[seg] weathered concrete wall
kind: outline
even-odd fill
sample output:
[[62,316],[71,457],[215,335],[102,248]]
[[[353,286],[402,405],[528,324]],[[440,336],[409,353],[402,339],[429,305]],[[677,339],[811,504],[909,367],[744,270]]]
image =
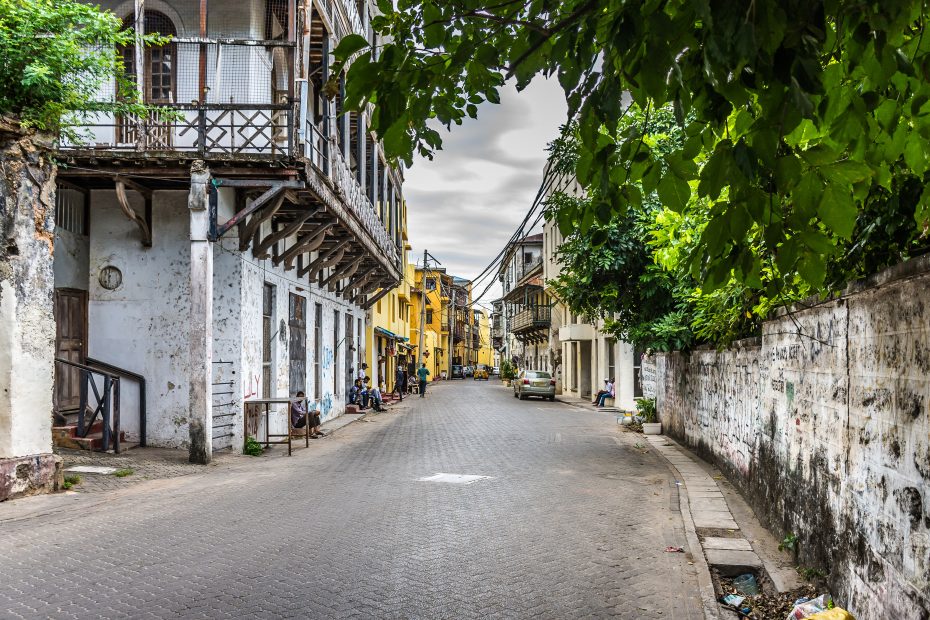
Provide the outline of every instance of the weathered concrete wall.
[[920,258],[849,288],[842,298],[775,318],[765,324],[761,341],[728,350],[661,355],[658,360],[658,407],[666,432],[693,447],[720,466],[750,502],[760,517],[779,535],[797,534],[801,564],[828,569],[835,596],[861,619],[924,620],[930,616],[930,415],[930,260]]
[[[123,214],[112,191],[92,191],[89,273],[89,356],[143,374],[147,380],[148,442],[155,446],[188,448],[190,411],[189,383],[192,372],[190,357],[190,221],[187,191],[155,191],[153,198],[153,248],[142,247],[137,228]],[[296,272],[238,251],[238,237],[234,232],[212,246],[213,264],[212,404],[214,425],[233,423],[232,427],[215,428],[212,434],[220,446],[240,450],[243,442],[242,399],[262,396],[262,292],[265,281],[275,286],[272,398],[289,396],[288,297],[292,291],[307,298],[307,394],[313,397],[314,304],[322,304],[321,357],[321,397],[317,403],[326,419],[342,414],[345,408],[344,357],[347,353],[343,330],[347,310],[356,319],[365,317],[362,310],[296,276]],[[133,381],[122,381],[121,422],[129,440],[138,438],[138,391]],[[100,270],[111,264],[122,271],[122,284],[112,291],[103,287],[99,280]],[[221,223],[232,215],[235,201],[230,189],[220,189],[219,216]],[[340,310],[339,340],[333,340],[333,310]],[[129,191],[130,204],[141,213],[143,207],[140,195]],[[334,368],[333,344],[339,344],[340,369]],[[338,390],[333,391],[334,373],[338,373]],[[363,343],[356,334],[356,348]]]
[[[146,376],[147,383],[147,437],[150,445],[166,447],[188,447],[189,377],[190,247],[187,191],[157,191],[153,198],[153,247],[142,247],[138,228],[120,211],[114,191],[91,191],[88,322],[88,356]],[[132,381],[121,381],[121,425],[130,440],[138,437],[138,390]],[[99,280],[100,271],[108,266],[117,267],[122,274],[122,285],[112,290],[104,287]],[[141,197],[134,192],[128,192],[130,203],[139,213],[143,208]]]
[[55,169],[43,152],[35,147],[30,137],[22,135],[4,121],[0,121],[0,501],[16,496],[55,488],[60,475],[57,457],[51,454],[51,425],[55,327],[53,316],[53,249]]

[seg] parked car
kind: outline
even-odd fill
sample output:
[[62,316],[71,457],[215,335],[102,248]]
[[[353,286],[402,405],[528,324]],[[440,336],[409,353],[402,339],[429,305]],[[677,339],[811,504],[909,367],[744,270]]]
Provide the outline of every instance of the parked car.
[[474,368],[471,366],[468,365],[464,366],[464,376],[465,378],[472,377],[474,373]]
[[514,393],[514,397],[525,401],[529,396],[536,396],[554,401],[556,384],[555,380],[549,372],[533,370],[524,370],[519,373],[517,379],[513,381]]
[[500,375],[500,370],[499,366],[493,366],[492,370],[492,374],[498,376]]
[[478,364],[475,368],[473,378],[473,380],[477,380],[482,379],[487,381],[489,378],[489,373],[487,365],[483,364]]
[[462,365],[453,365],[451,368],[451,379],[464,379],[464,373]]

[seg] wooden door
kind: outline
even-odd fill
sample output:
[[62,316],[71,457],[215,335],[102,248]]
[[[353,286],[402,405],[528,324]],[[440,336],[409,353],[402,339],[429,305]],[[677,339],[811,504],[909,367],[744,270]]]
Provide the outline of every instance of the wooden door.
[[[85,291],[59,288],[55,290],[56,348],[56,357],[76,363],[84,363],[86,355],[87,313],[87,295]],[[63,364],[55,363],[55,410],[61,412],[73,411],[79,409],[80,393],[80,370]]]
[[306,298],[302,296],[291,293],[289,297],[289,389],[291,396],[300,390],[306,392]]

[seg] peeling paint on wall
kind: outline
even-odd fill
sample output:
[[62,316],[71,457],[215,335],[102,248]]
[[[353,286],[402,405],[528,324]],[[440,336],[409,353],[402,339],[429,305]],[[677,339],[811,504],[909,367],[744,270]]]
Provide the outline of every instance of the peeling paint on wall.
[[893,270],[904,277],[875,276],[881,287],[852,287],[843,298],[767,321],[760,341],[729,349],[658,356],[658,403],[661,418],[668,432],[718,464],[741,490],[760,518],[778,535],[797,534],[801,564],[829,569],[833,594],[861,619],[926,620],[930,615],[930,360],[930,262],[927,258]]

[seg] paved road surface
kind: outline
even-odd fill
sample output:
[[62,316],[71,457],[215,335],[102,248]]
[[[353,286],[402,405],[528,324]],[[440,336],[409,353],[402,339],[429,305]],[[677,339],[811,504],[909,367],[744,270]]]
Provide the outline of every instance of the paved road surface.
[[[436,387],[426,399],[410,398],[392,412],[352,425],[289,458],[235,459],[234,465],[183,478],[145,482],[117,491],[21,500],[0,505],[0,618],[188,617],[327,618],[701,618],[697,579],[684,554],[663,553],[665,546],[685,544],[673,481],[660,458],[643,447],[642,437],[618,431],[613,417],[557,403],[517,400],[498,383],[465,380]],[[441,472],[492,477],[465,485],[417,480]]]

